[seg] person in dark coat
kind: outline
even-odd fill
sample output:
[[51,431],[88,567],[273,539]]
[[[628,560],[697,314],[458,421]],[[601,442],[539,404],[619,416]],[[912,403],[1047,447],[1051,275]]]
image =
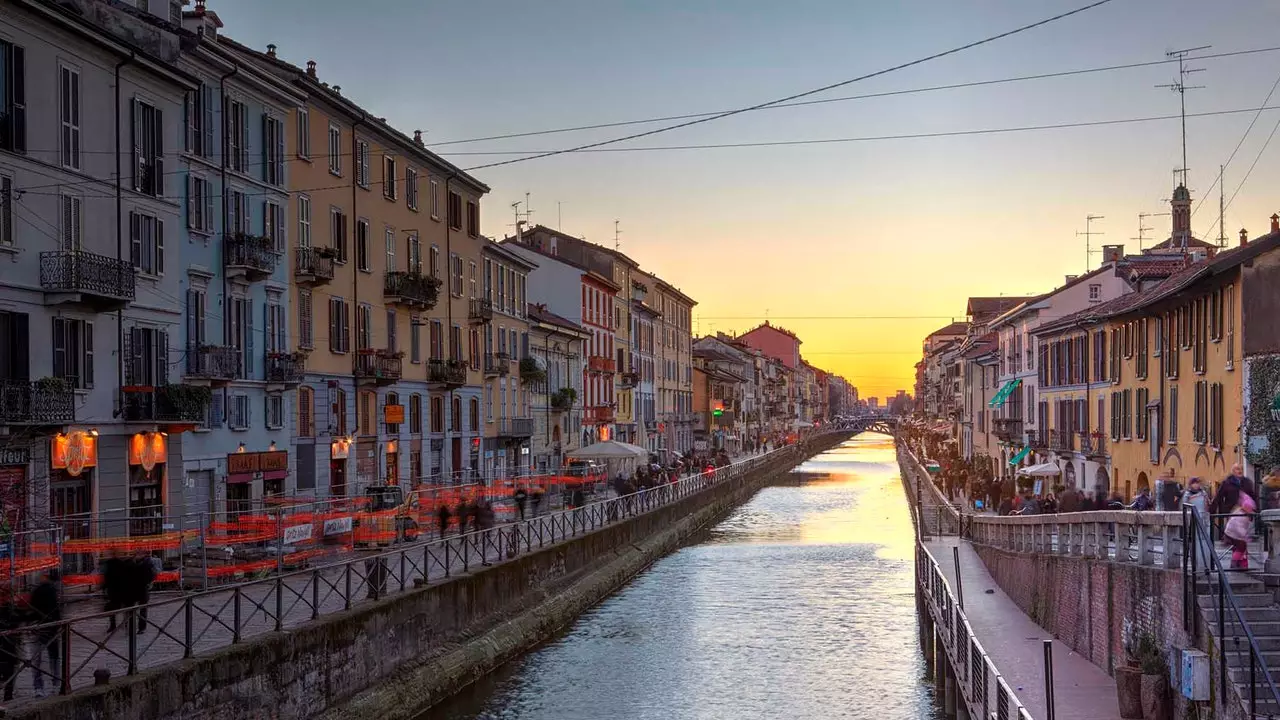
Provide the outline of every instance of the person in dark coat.
[[21,663],[20,653],[21,647],[21,635],[15,632],[10,632],[18,629],[20,625],[19,615],[11,600],[6,599],[0,605],[0,633],[9,633],[0,635],[0,682],[4,682],[4,691],[3,698],[5,702],[13,700],[17,676]]
[[147,605],[150,600],[150,593],[157,575],[151,556],[143,553],[134,559],[132,568],[133,582],[132,605],[139,606],[137,628],[138,633],[144,632],[147,627]]
[[[35,631],[36,646],[32,660],[33,674],[33,686],[37,696],[43,696],[45,675],[51,676],[53,688],[61,687],[61,627],[56,625],[51,627],[42,627]],[[52,569],[42,577],[41,581],[31,592],[29,603],[33,622],[38,625],[58,622],[62,619],[59,574],[57,569]],[[46,654],[49,661],[49,670],[44,670],[42,660]]]
[[442,539],[447,533],[451,517],[451,513],[446,503],[441,503],[437,512],[437,518],[439,526],[439,535]]
[[525,510],[528,497],[526,490],[522,487],[518,487],[515,491],[513,495],[518,514],[518,517],[521,521],[525,520]]
[[545,494],[542,488],[536,488],[533,493],[532,498],[532,512],[534,517],[537,517],[540,513],[540,508],[543,502]]
[[457,516],[460,535],[465,535],[467,531],[468,520],[472,513],[472,509],[469,503],[465,499],[459,503],[455,514]]
[[104,611],[112,613],[109,617],[109,632],[113,632],[116,628],[117,621],[115,612],[127,607],[127,601],[130,591],[130,575],[127,561],[122,557],[118,551],[114,551],[102,564],[102,584],[105,600]]

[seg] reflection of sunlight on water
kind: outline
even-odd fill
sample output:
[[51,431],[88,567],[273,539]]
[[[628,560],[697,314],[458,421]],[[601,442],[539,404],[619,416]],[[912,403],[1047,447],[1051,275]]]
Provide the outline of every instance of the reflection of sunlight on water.
[[780,717],[799,720],[920,720],[936,716],[929,687],[922,681],[923,661],[917,644],[912,561],[912,529],[889,438],[864,435],[802,465],[786,484],[766,488],[707,533],[706,539],[659,561],[612,597],[584,615],[563,636],[480,682],[472,691],[427,714],[443,720],[689,720]]

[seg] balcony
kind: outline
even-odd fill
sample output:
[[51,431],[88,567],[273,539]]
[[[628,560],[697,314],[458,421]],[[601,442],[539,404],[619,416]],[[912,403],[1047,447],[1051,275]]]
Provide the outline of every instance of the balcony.
[[301,286],[316,286],[326,284],[335,278],[335,264],[332,250],[328,248],[316,248],[300,246],[295,248],[295,256],[294,279]]
[[1049,449],[1056,451],[1067,452],[1075,451],[1075,440],[1076,434],[1069,431],[1049,430]]
[[1007,442],[1019,442],[1023,440],[1024,426],[1024,421],[1020,418],[997,418],[993,420],[993,427],[994,433],[999,440]]
[[614,408],[608,406],[591,406],[584,407],[583,422],[589,424],[602,424],[613,423],[615,416]]
[[1106,457],[1108,452],[1106,437],[1100,433],[1079,433],[1080,451],[1089,457]]
[[23,380],[0,379],[0,425],[63,425],[75,422],[75,396],[70,384],[60,378],[48,378],[32,382]]
[[186,371],[183,379],[192,384],[222,385],[244,375],[239,351],[235,347],[216,345],[193,345],[188,347],[186,355]]
[[510,372],[510,357],[504,353],[486,354],[484,357],[484,375],[487,377],[507,376]]
[[428,364],[428,382],[444,384],[449,387],[459,387],[466,384],[467,374],[467,365],[460,360],[453,360],[431,359]]
[[387,302],[417,309],[430,309],[436,305],[439,287],[441,283],[439,279],[423,275],[417,272],[393,271],[386,273],[384,280],[384,298]]
[[571,388],[562,388],[550,395],[549,400],[550,409],[554,412],[565,412],[571,409],[576,399],[576,392]]
[[528,438],[532,436],[534,423],[532,418],[504,418],[499,420],[496,436],[502,438]]
[[618,377],[620,387],[627,388],[632,388],[639,384],[640,380],[639,373],[633,372],[623,372]]
[[610,357],[600,356],[590,356],[588,359],[588,368],[590,371],[606,373],[614,373],[616,370],[616,360]]
[[236,233],[223,236],[223,250],[224,264],[228,277],[241,277],[251,282],[264,280],[272,274],[276,268],[277,256],[273,240],[265,236],[258,236],[245,233]]
[[298,352],[291,353],[277,352],[268,352],[265,359],[266,381],[271,384],[298,385],[303,381],[306,369],[306,354]]
[[490,321],[493,316],[493,306],[491,300],[480,298],[470,299],[468,318],[473,322],[482,323]]
[[399,381],[402,375],[402,358],[397,354],[384,351],[361,350],[355,357],[353,369],[353,373],[358,381],[365,382],[371,382],[377,385],[388,385]]
[[110,257],[82,251],[52,251],[40,253],[40,284],[45,293],[46,305],[77,304],[87,306],[99,312],[121,309],[135,298],[136,284],[135,270],[129,262]]
[[156,387],[144,386],[127,386],[122,389],[122,413],[124,421],[131,422],[197,424],[204,421],[211,394],[209,388],[183,384],[173,384]]

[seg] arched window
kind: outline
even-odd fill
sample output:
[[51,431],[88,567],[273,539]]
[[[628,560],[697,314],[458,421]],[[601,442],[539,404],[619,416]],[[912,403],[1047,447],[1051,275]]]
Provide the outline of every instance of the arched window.
[[360,435],[376,435],[376,392],[367,390],[359,391],[357,412],[358,416],[358,431]]
[[422,395],[415,393],[410,395],[409,412],[409,421],[410,427],[409,432],[412,434],[422,434]]
[[442,433],[444,430],[444,398],[436,395],[430,398],[430,432],[435,433]]
[[460,397],[454,396],[451,402],[451,410],[450,427],[452,431],[459,432],[462,430],[462,403]]
[[480,404],[478,398],[472,397],[469,402],[470,418],[470,430],[473,432],[479,432],[480,426]]
[[307,386],[300,386],[298,390],[297,426],[299,437],[315,437],[315,417],[314,390]]
[[[400,431],[400,422],[390,422],[389,415],[391,406],[399,406],[398,394],[393,392],[388,392],[385,397],[384,402],[384,421],[386,425],[386,433],[393,435],[398,435]],[[399,408],[400,413],[403,414],[403,408]]]

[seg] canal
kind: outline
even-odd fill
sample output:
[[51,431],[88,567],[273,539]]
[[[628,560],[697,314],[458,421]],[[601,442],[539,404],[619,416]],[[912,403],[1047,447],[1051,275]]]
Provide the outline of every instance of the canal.
[[864,434],[801,465],[799,482],[768,487],[694,543],[654,564],[617,593],[582,616],[564,633],[425,714],[422,720],[694,720],[728,718],[914,720],[936,717],[931,687],[923,679],[923,659],[918,645],[913,585],[913,533],[889,437]]

